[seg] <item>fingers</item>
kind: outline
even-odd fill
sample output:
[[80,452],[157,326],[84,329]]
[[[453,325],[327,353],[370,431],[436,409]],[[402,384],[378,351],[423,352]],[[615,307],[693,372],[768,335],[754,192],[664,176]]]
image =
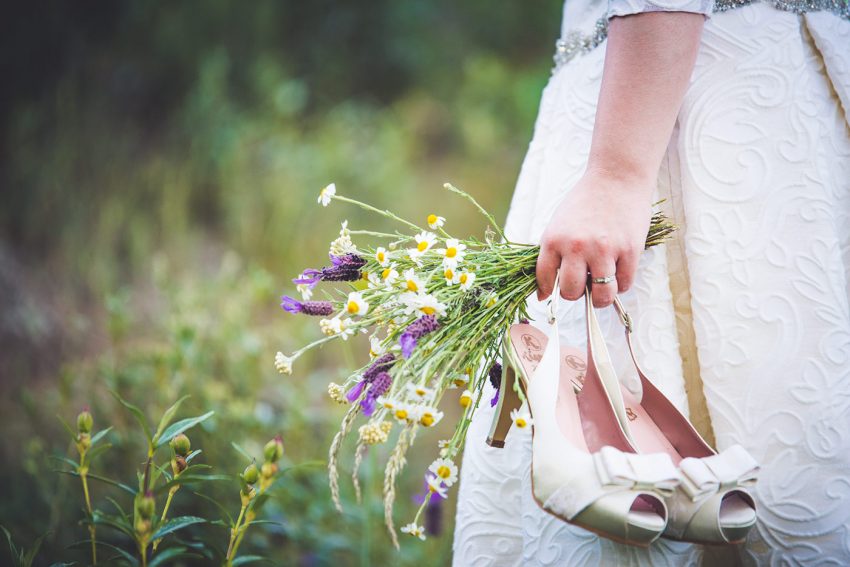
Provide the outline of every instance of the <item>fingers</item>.
[[[605,307],[611,305],[618,291],[618,283],[617,279],[613,279],[607,283],[591,283],[592,287],[593,305],[598,308]],[[590,261],[590,270],[592,278],[604,278],[610,276],[614,276],[616,272],[616,263],[613,257],[606,255],[597,255]]]
[[626,251],[621,254],[617,260],[616,265],[616,272],[618,292],[623,293],[629,290],[633,284],[640,257],[640,251]]
[[574,301],[582,297],[587,279],[588,268],[584,257],[572,255],[574,256],[566,256],[562,258],[560,269],[560,293],[563,298]]
[[537,297],[540,302],[545,299],[553,292],[554,281],[556,273],[561,261],[560,255],[551,247],[544,245],[541,248],[536,265],[536,277],[538,286]]

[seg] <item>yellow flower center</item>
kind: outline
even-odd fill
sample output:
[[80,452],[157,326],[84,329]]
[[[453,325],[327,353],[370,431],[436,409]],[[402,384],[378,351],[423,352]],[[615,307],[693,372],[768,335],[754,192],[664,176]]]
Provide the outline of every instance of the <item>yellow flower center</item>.
[[438,218],[436,214],[432,214],[428,215],[427,220],[428,224],[432,225],[437,223]]
[[368,281],[368,276],[369,276],[368,272],[364,271],[363,271],[361,275],[361,279]]
[[359,312],[360,308],[360,306],[354,301],[349,301],[347,307],[347,311],[351,314],[355,314]]
[[444,275],[447,280],[451,280],[454,278],[454,274],[452,270],[451,269],[447,269],[444,273]]
[[383,407],[388,409],[392,409],[393,408],[393,404],[389,401],[384,401],[383,403]]
[[436,311],[436,309],[432,307],[428,306],[420,307],[420,311],[426,314],[427,315],[433,315]]
[[433,425],[434,421],[434,417],[431,413],[426,413],[420,418],[420,422],[423,426],[427,427]]
[[467,282],[468,278],[468,274],[464,273],[460,276],[459,280],[461,284],[465,284]]
[[496,298],[494,297],[492,297],[488,299],[486,306],[489,308],[489,307],[493,307],[496,303]]
[[462,396],[459,401],[460,405],[465,408],[469,406],[471,403],[471,396]]
[[441,465],[437,470],[437,474],[440,478],[445,479],[449,478],[451,474],[451,470],[448,466],[444,465]]
[[457,254],[457,248],[453,247],[451,247],[446,249],[445,256],[448,258],[452,258],[456,256]]
[[414,280],[410,279],[411,280],[407,280],[407,289],[412,292],[418,292],[418,286],[416,282]]
[[391,269],[389,268],[387,268],[382,271],[382,279],[386,280],[390,275],[391,273]]
[[[429,488],[430,492],[437,492],[437,487],[436,487],[433,485],[429,484]],[[418,531],[417,534],[418,536]]]
[[420,396],[424,396],[426,394],[426,390],[420,387],[415,390],[416,394]]
[[407,419],[408,414],[406,410],[402,409],[398,409],[395,414],[398,419]]
[[467,384],[467,380],[461,379],[455,379],[453,382],[455,386],[459,387],[464,385]]
[[377,254],[377,260],[382,263],[385,259],[385,254],[383,251],[379,251]]
[[516,419],[516,426],[520,428],[524,428],[527,426],[527,422],[524,418],[520,417]]
[[424,252],[428,247],[429,245],[427,241],[421,241],[420,243],[419,241],[417,248],[420,252]]

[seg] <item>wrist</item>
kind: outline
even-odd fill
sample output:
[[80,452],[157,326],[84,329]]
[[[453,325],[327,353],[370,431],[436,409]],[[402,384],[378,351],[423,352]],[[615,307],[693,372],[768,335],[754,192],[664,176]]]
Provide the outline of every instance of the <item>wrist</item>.
[[[585,171],[584,176],[592,180],[591,186],[604,187],[608,190],[618,193],[627,193],[638,196],[643,196],[650,199],[657,185],[658,168],[652,170],[645,167],[626,167],[619,165],[612,167],[598,163],[589,162]],[[612,160],[605,163],[618,163]]]

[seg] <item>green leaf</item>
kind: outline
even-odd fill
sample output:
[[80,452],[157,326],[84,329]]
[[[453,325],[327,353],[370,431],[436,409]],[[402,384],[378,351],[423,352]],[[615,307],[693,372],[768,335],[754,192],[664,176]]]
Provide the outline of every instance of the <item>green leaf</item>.
[[[234,520],[232,516],[224,506],[216,500],[208,496],[198,492],[192,491],[195,495],[200,497],[212,503],[228,518],[229,524],[221,523],[227,527],[232,527],[234,524]],[[217,525],[216,522],[211,522],[212,524]]]
[[0,529],[2,529],[6,536],[8,543],[13,559],[20,565],[23,559],[23,551],[19,552],[13,542],[12,537],[10,533],[4,526],[0,525]]
[[248,459],[249,462],[254,462],[256,459],[252,456],[243,448],[235,442],[231,442],[232,447],[238,452]]
[[194,451],[193,451],[188,455],[187,455],[185,459],[187,463],[191,462],[195,457],[202,453],[202,450],[198,449]]
[[153,443],[156,447],[160,445],[157,442],[164,431],[171,423],[177,411],[182,403],[190,396],[186,395],[177,400],[174,404],[165,411],[161,418],[156,431],[153,437]]
[[231,565],[236,566],[243,565],[254,562],[261,561],[270,562],[270,560],[261,556],[255,555],[247,555],[236,558],[232,561]]
[[148,564],[149,567],[156,567],[162,565],[167,565],[166,561],[167,561],[179,558],[186,558],[190,557],[195,558],[202,558],[198,555],[189,551],[184,547],[173,547],[160,551]]
[[196,417],[183,419],[169,426],[162,434],[155,446],[155,447],[159,447],[169,442],[171,439],[204,421],[213,415],[214,415],[214,411],[210,411],[205,414]]
[[56,416],[70,435],[72,440],[77,441],[77,433],[65,420],[62,416],[57,414]]
[[126,401],[116,392],[110,390],[110,392],[116,400],[131,412],[143,429],[146,438],[151,445],[152,443],[152,435],[143,412],[136,406]]
[[99,446],[94,447],[86,452],[84,462],[85,460],[85,464],[90,464],[93,460],[95,458],[104,452],[112,447],[112,444],[107,443]]
[[183,516],[169,520],[158,528],[155,533],[150,536],[150,541],[155,541],[169,534],[177,531],[194,524],[204,523],[207,521],[202,518],[191,516]]
[[45,532],[37,538],[33,546],[29,551],[25,553],[22,559],[22,563],[24,567],[31,567],[37,554],[41,547],[44,539],[48,534],[50,532]]
[[109,496],[104,497],[113,505],[124,521],[129,521],[129,518],[120,505],[115,499]]
[[91,438],[91,444],[94,445],[108,433],[114,428],[111,426],[101,431],[100,431]]
[[[132,565],[138,565],[139,561],[131,554],[117,546],[100,540],[95,541],[96,547],[101,547],[112,550],[120,555],[123,559],[127,561]],[[68,548],[77,548],[90,547],[91,543],[91,539],[87,539],[72,543]]]
[[[114,480],[103,477],[99,475],[88,473],[87,478],[96,480],[107,483],[122,489],[130,494],[135,495],[137,491],[129,486]],[[66,474],[73,476],[80,477],[79,473],[75,471],[58,470],[59,473]]]
[[71,465],[75,469],[79,466],[78,462],[74,460],[64,456],[50,455],[49,458],[65,463]]
[[135,531],[133,526],[125,519],[107,515],[95,510],[93,516],[93,521],[95,525],[104,525],[120,531],[135,540]]

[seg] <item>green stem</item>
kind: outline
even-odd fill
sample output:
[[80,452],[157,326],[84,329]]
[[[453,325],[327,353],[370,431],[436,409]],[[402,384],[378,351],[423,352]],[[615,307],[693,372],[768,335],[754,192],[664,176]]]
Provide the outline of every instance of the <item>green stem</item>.
[[[160,521],[160,525],[166,521],[168,511],[174,495],[180,487],[178,485],[170,488],[169,491],[166,502],[164,506]],[[153,551],[155,552],[159,544],[162,540],[162,537],[153,542]]]
[[457,188],[449,183],[445,183],[444,188],[470,201],[485,217],[489,221],[493,228],[503,240],[507,240],[501,228],[492,215],[485,209],[469,194]]
[[335,195],[332,199],[350,203],[358,206],[364,209],[381,215],[406,225],[411,228],[420,232],[424,231],[421,227],[394,214],[387,210],[382,210],[357,200],[339,195]]
[[87,481],[87,473],[81,471],[80,476],[83,488],[86,507],[92,523],[89,525],[89,529],[91,541],[92,553],[92,564],[97,566],[96,539],[96,528],[94,524],[93,514]]
[[229,567],[232,565],[232,560],[235,553],[234,544],[246,510],[249,504],[244,504],[241,508],[238,518],[234,526],[231,530],[230,538],[226,555],[226,565]]

